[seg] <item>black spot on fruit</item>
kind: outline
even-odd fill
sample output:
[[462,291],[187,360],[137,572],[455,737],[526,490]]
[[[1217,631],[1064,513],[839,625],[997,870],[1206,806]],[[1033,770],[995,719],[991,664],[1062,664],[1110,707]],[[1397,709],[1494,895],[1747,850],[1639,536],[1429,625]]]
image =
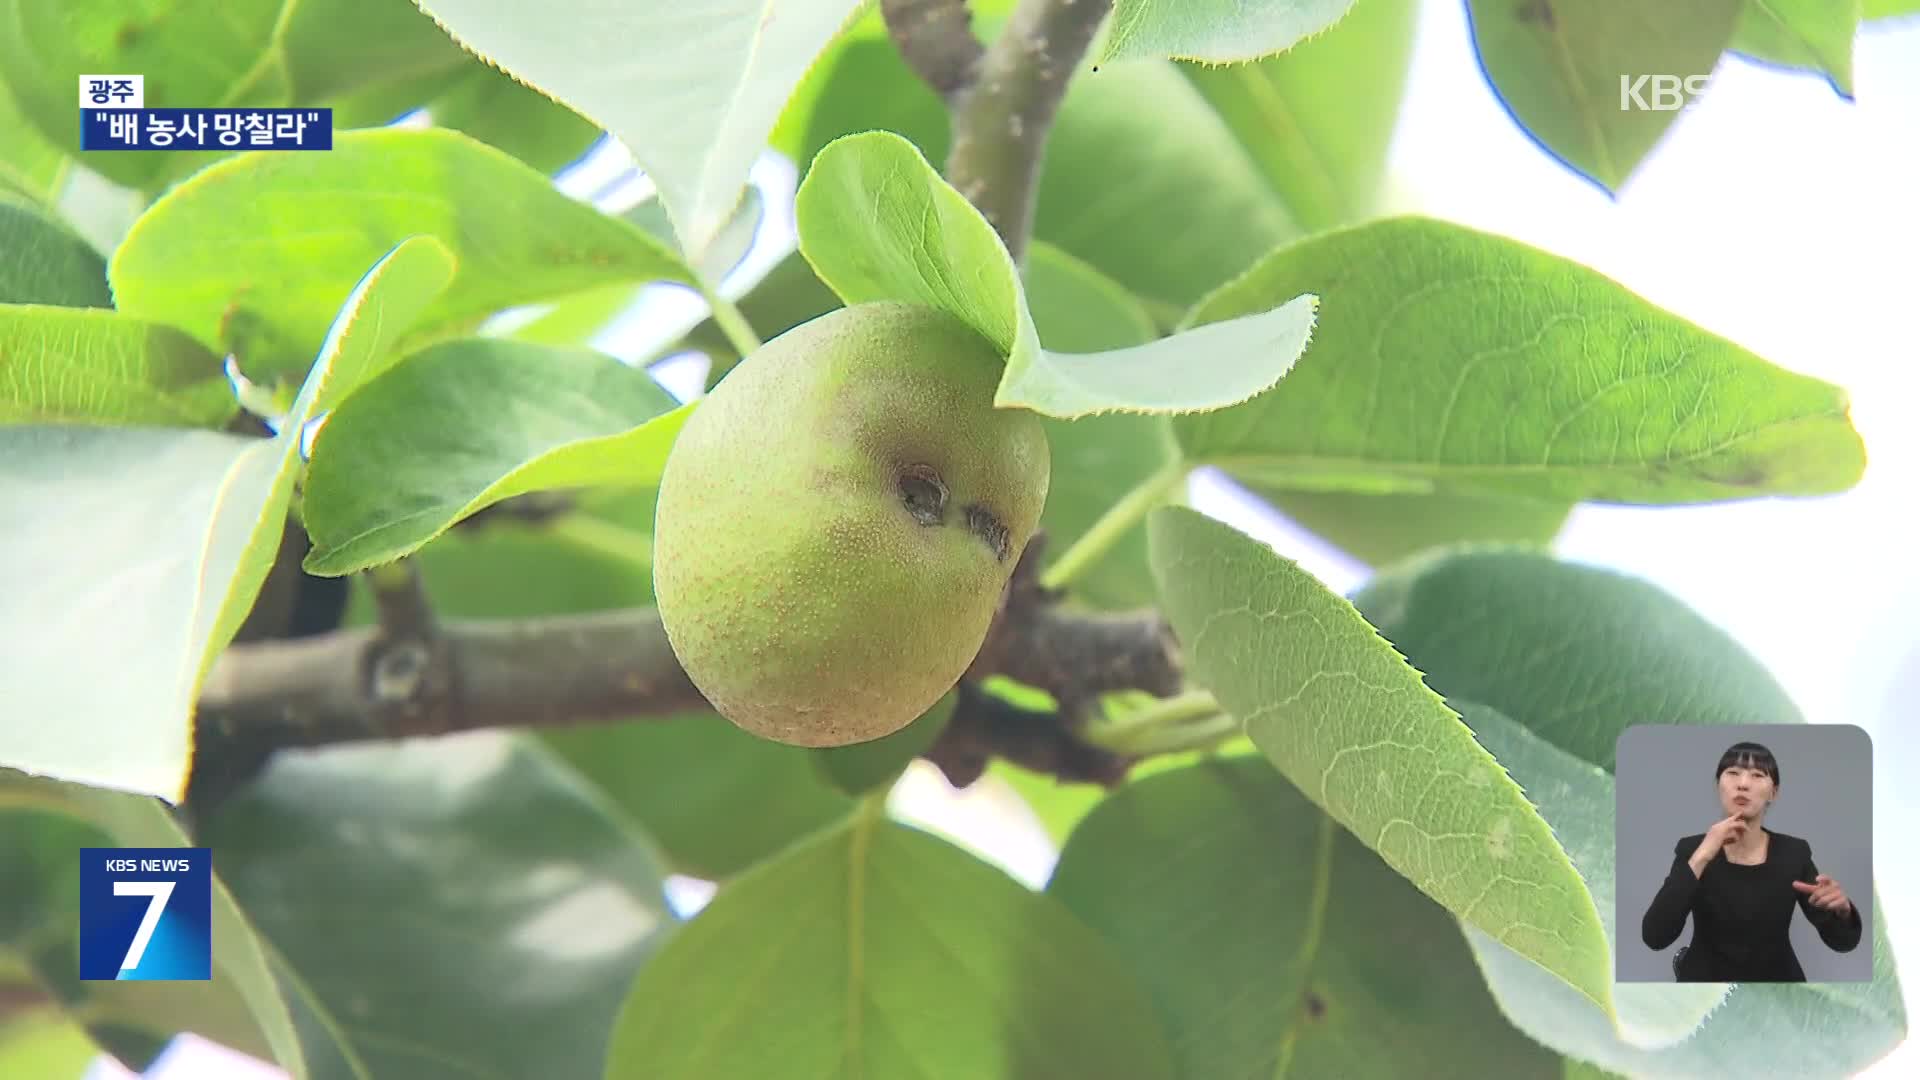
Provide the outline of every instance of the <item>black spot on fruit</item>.
[[1004,562],[1010,555],[1010,538],[1006,526],[989,511],[979,505],[971,505],[966,510],[968,529],[985,542],[998,561]]
[[929,466],[915,464],[901,470],[896,480],[902,503],[912,517],[922,525],[939,526],[944,519],[948,493],[937,472]]

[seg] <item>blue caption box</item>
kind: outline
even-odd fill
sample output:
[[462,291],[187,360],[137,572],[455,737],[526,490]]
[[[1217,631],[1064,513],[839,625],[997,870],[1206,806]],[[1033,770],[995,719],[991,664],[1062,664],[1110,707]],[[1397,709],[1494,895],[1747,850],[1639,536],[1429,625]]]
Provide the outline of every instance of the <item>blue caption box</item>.
[[85,980],[207,980],[211,978],[211,850],[206,848],[84,848],[80,850],[80,979]]
[[260,108],[81,108],[81,150],[86,151],[131,150],[330,150],[332,146],[332,109]]

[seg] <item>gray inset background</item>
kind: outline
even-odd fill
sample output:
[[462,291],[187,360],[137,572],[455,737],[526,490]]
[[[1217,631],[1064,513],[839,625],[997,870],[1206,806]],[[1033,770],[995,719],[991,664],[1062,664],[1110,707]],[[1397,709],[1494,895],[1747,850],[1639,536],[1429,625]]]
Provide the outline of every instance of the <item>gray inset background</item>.
[[1703,832],[1722,817],[1714,770],[1721,754],[1737,741],[1756,741],[1772,750],[1782,775],[1778,796],[1763,820],[1765,828],[1808,840],[1816,868],[1837,880],[1863,918],[1863,939],[1851,953],[1835,953],[1797,910],[1789,936],[1809,982],[1870,981],[1873,944],[1871,742],[1865,730],[1853,725],[1639,725],[1623,731],[1616,746],[1616,980],[1623,982],[1673,982],[1672,955],[1692,939],[1692,921],[1673,946],[1655,953],[1640,940],[1641,919],[1672,864],[1674,845],[1680,838]]

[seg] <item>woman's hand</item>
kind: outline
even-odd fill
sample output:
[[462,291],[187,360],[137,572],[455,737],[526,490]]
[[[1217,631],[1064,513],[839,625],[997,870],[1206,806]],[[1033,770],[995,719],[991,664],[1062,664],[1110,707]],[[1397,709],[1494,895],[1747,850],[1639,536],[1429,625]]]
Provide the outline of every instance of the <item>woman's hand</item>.
[[1852,905],[1841,886],[1827,874],[1817,874],[1814,884],[1796,880],[1792,884],[1796,890],[1807,895],[1808,901],[1813,906],[1845,916],[1852,914]]
[[1711,826],[1688,861],[1697,878],[1703,874],[1705,868],[1726,845],[1742,839],[1749,823],[1740,815],[1730,815]]
[[1737,842],[1743,838],[1749,824],[1745,818],[1739,815],[1731,815],[1714,824],[1707,832],[1702,846],[1711,845],[1712,852],[1716,853],[1728,844]]

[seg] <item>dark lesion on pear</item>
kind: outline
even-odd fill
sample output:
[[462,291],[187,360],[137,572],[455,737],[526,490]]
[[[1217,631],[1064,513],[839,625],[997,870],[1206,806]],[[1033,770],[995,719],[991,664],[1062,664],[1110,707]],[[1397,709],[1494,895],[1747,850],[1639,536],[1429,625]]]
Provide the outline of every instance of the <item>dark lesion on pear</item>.
[[965,509],[966,528],[985,542],[999,562],[1005,562],[1010,554],[1010,532],[1002,521],[988,509],[977,504],[972,504]]
[[895,481],[901,503],[918,523],[925,526],[937,526],[943,523],[948,497],[948,490],[938,471],[929,465],[916,463],[904,466],[897,471]]
[[[944,524],[949,492],[938,470],[924,463],[914,463],[898,467],[895,472],[895,484],[901,504],[915,521],[923,526],[936,527]],[[970,504],[965,508],[963,517],[966,530],[981,539],[993,553],[997,561],[1005,562],[1011,554],[1010,531],[996,514],[980,504]]]

